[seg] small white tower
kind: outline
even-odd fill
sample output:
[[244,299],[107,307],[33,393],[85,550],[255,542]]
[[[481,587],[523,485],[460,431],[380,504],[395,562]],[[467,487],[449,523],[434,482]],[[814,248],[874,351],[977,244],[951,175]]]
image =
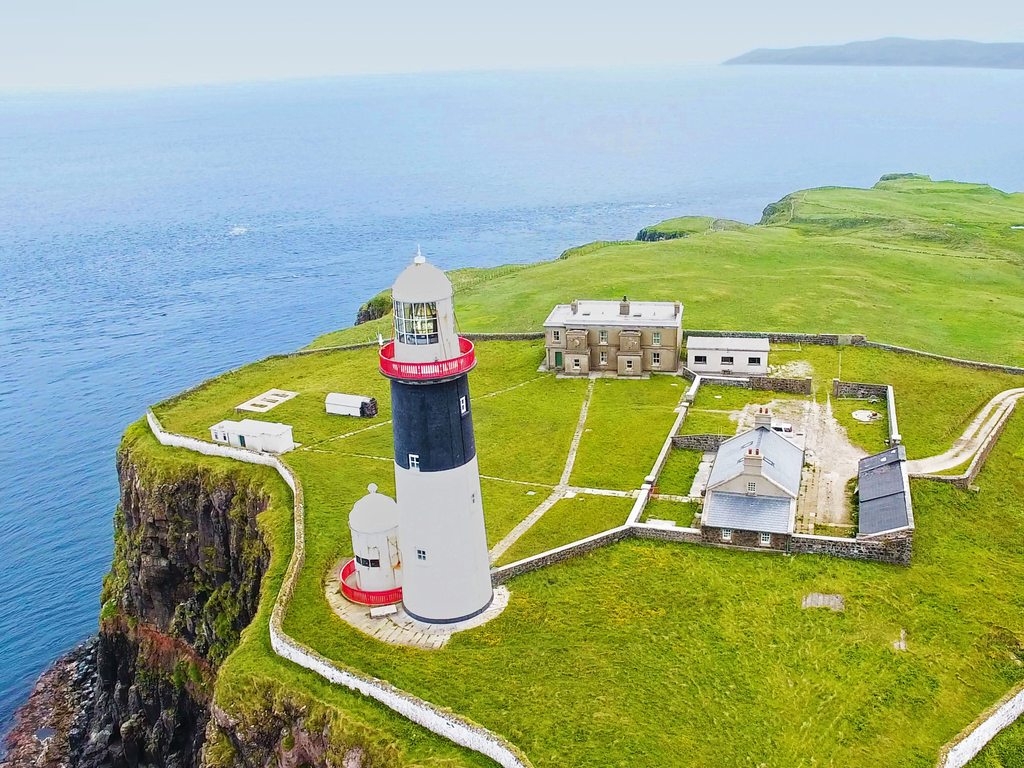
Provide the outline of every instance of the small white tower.
[[355,569],[347,584],[365,592],[376,593],[388,592],[402,586],[401,565],[399,550],[399,525],[398,506],[395,500],[386,495],[377,493],[377,484],[369,484],[368,494],[355,503],[349,515],[349,523],[355,560]]
[[473,343],[458,336],[455,326],[452,285],[444,273],[418,254],[413,264],[402,272],[393,287],[395,340],[380,350],[381,372],[391,380],[391,392],[400,546],[403,557],[403,605],[408,614],[427,623],[453,623],[473,617],[489,608],[493,595],[467,374],[476,365]]

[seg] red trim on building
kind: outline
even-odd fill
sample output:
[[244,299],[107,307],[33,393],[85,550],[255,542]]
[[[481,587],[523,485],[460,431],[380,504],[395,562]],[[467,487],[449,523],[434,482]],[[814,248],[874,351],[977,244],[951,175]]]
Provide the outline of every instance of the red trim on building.
[[443,361],[420,363],[401,362],[394,360],[395,342],[391,341],[380,349],[380,370],[387,377],[416,380],[426,380],[454,376],[467,372],[475,366],[475,354],[473,342],[459,336],[460,355],[452,359]]
[[356,603],[371,606],[378,606],[395,604],[402,600],[402,588],[379,592],[365,591],[349,585],[346,580],[355,572],[356,564],[354,559],[350,559],[342,566],[339,580],[342,592],[346,598]]

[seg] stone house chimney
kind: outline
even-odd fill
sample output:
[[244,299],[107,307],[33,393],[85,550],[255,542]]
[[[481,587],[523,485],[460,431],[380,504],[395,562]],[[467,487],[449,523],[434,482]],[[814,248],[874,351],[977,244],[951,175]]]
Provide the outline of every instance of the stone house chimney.
[[622,316],[628,316],[630,313],[630,304],[626,296],[624,294],[622,301],[620,302],[619,313]]
[[759,449],[748,449],[747,453],[744,457],[743,475],[748,476],[762,476],[763,456],[759,453]]
[[571,304],[571,311],[573,315],[578,314],[579,304],[578,300],[573,300]]
[[680,301],[674,301],[674,317],[679,317],[682,307]]
[[756,415],[755,413],[755,428],[764,427],[771,429],[772,423],[772,418],[770,409],[766,407],[761,407]]

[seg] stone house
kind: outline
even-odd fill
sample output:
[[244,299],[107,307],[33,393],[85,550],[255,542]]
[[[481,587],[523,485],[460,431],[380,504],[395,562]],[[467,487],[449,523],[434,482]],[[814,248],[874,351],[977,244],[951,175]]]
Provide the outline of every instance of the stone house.
[[804,450],[772,429],[770,411],[763,409],[755,416],[755,428],[729,439],[719,447],[707,485],[701,519],[701,535],[705,542],[728,546],[786,551],[795,526],[795,516],[804,460]]
[[677,372],[680,360],[683,305],[679,302],[630,301],[624,296],[622,301],[577,300],[567,305],[556,305],[544,323],[547,369],[586,376],[591,372],[606,372],[625,377],[638,377],[647,372]]

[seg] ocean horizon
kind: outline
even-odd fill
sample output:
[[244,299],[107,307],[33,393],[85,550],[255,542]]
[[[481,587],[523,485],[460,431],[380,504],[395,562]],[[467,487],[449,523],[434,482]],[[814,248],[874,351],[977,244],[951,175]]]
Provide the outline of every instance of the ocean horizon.
[[296,350],[321,334],[353,324],[358,306],[391,283],[418,248],[442,269],[542,261],[589,241],[632,239],[642,227],[680,215],[708,215],[756,224],[765,206],[800,188],[827,186],[870,187],[885,173],[912,172],[1024,191],[1024,70],[708,66],[642,70],[495,72],[368,76],[122,91],[0,95],[0,550],[0,734],[46,665],[97,630],[100,587],[112,555],[112,519],[119,495],[114,459],[122,431],[149,406],[205,379],[268,355]]

